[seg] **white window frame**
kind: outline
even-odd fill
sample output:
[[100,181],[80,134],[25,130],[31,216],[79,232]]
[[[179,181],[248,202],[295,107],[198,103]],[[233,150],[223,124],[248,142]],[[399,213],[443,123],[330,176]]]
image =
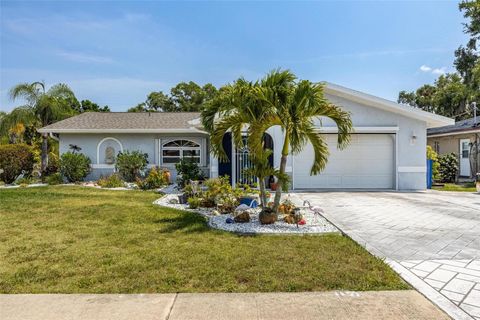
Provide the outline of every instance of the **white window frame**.
[[[176,163],[165,163],[163,158],[177,158],[181,159],[184,158],[183,152],[188,150],[198,151],[199,156],[194,156],[194,158],[198,158],[199,160],[198,164],[201,166],[203,165],[203,155],[202,144],[199,142],[189,138],[177,138],[171,139],[165,141],[161,141],[160,159],[162,166],[170,166],[174,167]],[[194,147],[188,146],[165,146],[165,145],[176,141],[187,141],[192,143],[198,145]],[[163,153],[166,150],[170,150],[179,151],[179,156],[164,156]],[[190,158],[190,156],[187,157]]]

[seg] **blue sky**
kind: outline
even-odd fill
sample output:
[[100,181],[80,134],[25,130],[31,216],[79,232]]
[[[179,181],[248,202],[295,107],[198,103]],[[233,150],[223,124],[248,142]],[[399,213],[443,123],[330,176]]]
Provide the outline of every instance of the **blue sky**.
[[169,91],[170,87],[181,81],[194,81],[200,84],[210,82],[218,86],[242,76],[254,80],[276,67],[291,69],[300,78],[315,81],[328,81],[393,100],[401,89],[412,90],[422,84],[432,82],[440,73],[451,71],[455,48],[467,41],[462,31],[463,18],[457,7],[457,2],[373,2],[346,1],[336,2],[192,2],[126,1],[76,2],[68,1],[46,2],[4,1],[0,3],[0,110],[7,111],[22,103],[9,101],[8,90],[17,83],[43,80],[49,85],[61,82],[70,85],[79,99],[89,99],[102,105],[108,104],[113,111],[122,111],[143,101],[148,93],[155,90]]

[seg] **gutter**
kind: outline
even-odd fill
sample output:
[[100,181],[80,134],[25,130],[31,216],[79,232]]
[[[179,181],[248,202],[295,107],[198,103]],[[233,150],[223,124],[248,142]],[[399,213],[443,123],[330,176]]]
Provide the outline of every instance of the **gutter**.
[[454,135],[458,135],[472,133],[476,133],[476,134],[480,133],[480,128],[476,129],[468,129],[460,131],[453,131],[444,133],[432,134],[428,134],[428,131],[427,134],[427,138],[440,137]]

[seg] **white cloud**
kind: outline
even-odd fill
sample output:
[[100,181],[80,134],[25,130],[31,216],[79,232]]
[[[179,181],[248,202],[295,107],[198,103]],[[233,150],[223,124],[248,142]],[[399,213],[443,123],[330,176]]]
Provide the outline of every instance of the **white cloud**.
[[419,67],[420,71],[427,73],[429,73],[437,75],[441,75],[446,73],[446,67],[435,68],[425,65],[423,65]]
[[87,54],[79,52],[75,52],[59,51],[61,52],[57,52],[57,55],[61,57],[74,62],[87,63],[113,63],[113,62],[112,58],[95,55]]
[[423,64],[420,68],[421,71],[425,72],[429,72],[433,69],[431,67],[424,65]]
[[436,68],[432,70],[432,73],[437,75],[441,75],[446,73],[446,67],[442,67],[440,68]]

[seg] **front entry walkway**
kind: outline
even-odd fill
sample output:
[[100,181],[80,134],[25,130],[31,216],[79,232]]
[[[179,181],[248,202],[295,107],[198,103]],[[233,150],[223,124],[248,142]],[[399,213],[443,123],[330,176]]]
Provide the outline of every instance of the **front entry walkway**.
[[408,281],[456,319],[480,319],[480,194],[430,191],[414,193],[392,192],[332,192],[296,193],[297,201],[309,200],[311,204],[322,207],[325,211],[325,217],[373,254],[383,258]]

